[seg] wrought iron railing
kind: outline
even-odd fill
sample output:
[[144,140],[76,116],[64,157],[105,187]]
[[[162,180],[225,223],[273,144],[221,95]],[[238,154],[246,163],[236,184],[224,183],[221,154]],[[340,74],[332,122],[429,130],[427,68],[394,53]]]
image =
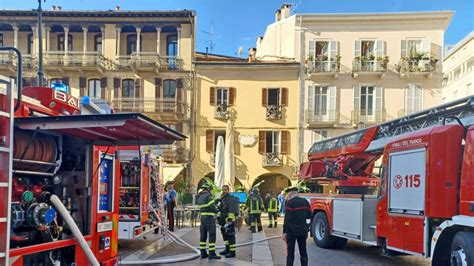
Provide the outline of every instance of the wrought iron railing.
[[387,62],[379,60],[354,60],[353,63],[353,72],[383,72],[387,70]]
[[216,105],[214,115],[215,118],[220,119],[228,119],[229,117],[229,110],[227,105]]
[[264,153],[262,159],[262,163],[263,167],[269,167],[278,166],[282,166],[283,164],[283,159],[281,154],[276,152],[273,152],[269,153]]
[[365,123],[377,123],[384,122],[386,119],[386,110],[373,110],[371,111],[367,110],[362,109],[358,110],[353,110],[352,113],[352,124]]
[[168,114],[173,114],[179,117],[185,117],[187,113],[187,106],[185,102],[177,101],[173,99],[169,99],[143,98],[115,98],[113,101],[113,106],[115,111],[120,112],[140,112],[145,113]]
[[340,63],[336,61],[321,61],[318,60],[314,61],[310,61],[308,64],[307,69],[308,73],[315,73],[334,72],[338,72],[340,69]]
[[282,106],[280,105],[268,105],[266,108],[266,119],[271,120],[277,120],[282,118]]
[[399,63],[397,67],[399,72],[401,73],[414,72],[432,72],[436,70],[436,65],[438,61],[437,59],[433,58],[425,57],[427,58],[416,59],[418,58],[402,58]]
[[336,123],[338,120],[339,113],[334,110],[305,110],[305,119],[306,123],[310,124],[319,123]]

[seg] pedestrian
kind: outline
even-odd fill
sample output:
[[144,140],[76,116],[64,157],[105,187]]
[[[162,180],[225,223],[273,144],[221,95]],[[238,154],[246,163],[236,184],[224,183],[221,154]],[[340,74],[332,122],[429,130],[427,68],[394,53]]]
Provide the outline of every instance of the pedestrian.
[[[212,259],[219,259],[222,258],[215,253],[216,249],[216,224],[215,219],[218,210],[215,201],[210,192],[210,185],[205,182],[202,186],[202,191],[198,196],[197,203],[200,209],[200,243],[201,259],[207,258]],[[209,254],[206,250],[207,239],[209,235]]]
[[164,196],[165,203],[166,203],[167,210],[168,226],[168,230],[170,231],[174,231],[174,209],[176,206],[176,192],[173,187],[173,181],[168,181],[167,184],[167,191]]
[[261,222],[261,213],[264,209],[264,205],[263,200],[256,190],[258,189],[254,187],[251,191],[251,194],[248,201],[247,202],[247,207],[245,207],[249,209],[250,219],[250,230],[254,233],[262,231],[263,229]]
[[294,262],[295,243],[297,242],[298,244],[300,256],[300,261],[302,266],[308,266],[308,257],[306,247],[306,242],[309,230],[309,221],[311,217],[310,206],[307,200],[298,196],[298,190],[295,186],[287,190],[288,191],[283,228],[283,238],[287,244],[287,259],[286,266],[292,266]]
[[268,204],[271,197],[271,191],[269,191],[268,193],[267,191],[266,197],[265,195],[264,202],[265,210],[269,209],[268,208]]
[[285,192],[282,190],[280,194],[278,195],[279,207],[279,214],[282,215],[284,214],[285,198]]
[[224,251],[220,252],[220,255],[223,255],[227,258],[232,258],[236,257],[236,247],[235,228],[236,216],[238,216],[240,207],[238,199],[230,194],[230,189],[228,185],[224,185],[222,188],[222,195],[220,200],[219,209],[220,214],[219,219],[219,223],[221,227],[221,232],[224,241],[225,247]]
[[273,192],[274,191],[270,192],[270,196],[268,200],[267,206],[267,210],[269,222],[269,226],[267,227],[271,228],[273,227],[276,228],[277,226],[277,217],[278,205],[278,201]]

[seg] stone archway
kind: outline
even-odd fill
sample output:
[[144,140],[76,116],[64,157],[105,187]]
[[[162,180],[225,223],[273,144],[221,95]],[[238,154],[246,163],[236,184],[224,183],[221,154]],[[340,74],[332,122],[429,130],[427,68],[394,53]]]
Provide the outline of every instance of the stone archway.
[[259,186],[260,195],[264,198],[265,198],[266,194],[271,191],[276,195],[277,195],[285,188],[289,186],[291,186],[291,180],[287,177],[281,174],[275,173],[268,173],[260,175],[256,178],[252,185],[252,186],[262,181],[266,181],[264,183]]

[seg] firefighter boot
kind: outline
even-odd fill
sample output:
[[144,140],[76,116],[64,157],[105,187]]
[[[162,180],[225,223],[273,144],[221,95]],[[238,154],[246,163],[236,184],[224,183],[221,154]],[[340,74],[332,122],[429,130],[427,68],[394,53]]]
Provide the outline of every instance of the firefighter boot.
[[221,259],[221,257],[217,255],[214,251],[210,251],[209,254],[209,260],[217,259]]
[[236,256],[235,251],[229,251],[225,256],[225,258],[235,258]]
[[274,223],[274,228],[277,228],[277,222]]
[[203,259],[209,257],[208,252],[207,254],[206,250],[201,250],[201,257],[199,258]]
[[271,224],[267,226],[269,227],[267,228],[273,228],[272,224]]
[[223,255],[224,256],[228,254],[229,252],[229,245],[226,245],[224,250],[219,253],[219,255]]

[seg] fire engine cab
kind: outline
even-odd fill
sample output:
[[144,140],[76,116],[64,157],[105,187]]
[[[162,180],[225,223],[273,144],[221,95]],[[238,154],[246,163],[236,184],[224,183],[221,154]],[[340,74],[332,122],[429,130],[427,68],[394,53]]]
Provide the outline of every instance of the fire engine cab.
[[121,167],[118,150],[121,146],[170,144],[177,140],[182,140],[184,136],[141,114],[135,113],[89,114],[85,115],[81,113],[79,100],[65,93],[46,87],[30,87],[19,90],[17,99],[13,94],[16,85],[12,79],[0,76],[0,199],[0,265],[105,265],[113,265],[117,263],[119,208],[119,194]]
[[[314,143],[309,152],[308,162],[301,165],[300,177],[317,193],[301,194],[310,202],[312,213],[311,233],[317,246],[324,248],[339,248],[344,246],[348,239],[374,246],[381,246],[383,254],[390,255],[402,253],[432,258],[433,265],[474,265],[474,96],[466,98],[442,105],[382,124],[338,137]],[[379,173],[374,173],[374,167],[378,159],[382,159]],[[329,190],[323,187],[331,185]]]

